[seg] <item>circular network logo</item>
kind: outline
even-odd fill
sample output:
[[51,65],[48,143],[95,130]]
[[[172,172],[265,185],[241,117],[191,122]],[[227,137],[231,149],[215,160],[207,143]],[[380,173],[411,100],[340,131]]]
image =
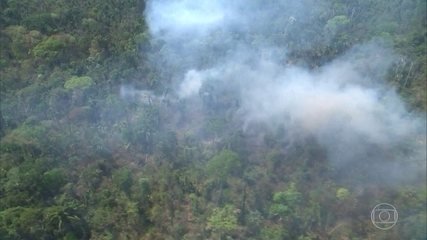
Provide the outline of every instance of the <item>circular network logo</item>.
[[371,220],[375,227],[380,228],[378,229],[386,230],[390,229],[397,223],[398,217],[398,213],[396,209],[393,205],[386,203],[380,203],[374,207],[371,213]]

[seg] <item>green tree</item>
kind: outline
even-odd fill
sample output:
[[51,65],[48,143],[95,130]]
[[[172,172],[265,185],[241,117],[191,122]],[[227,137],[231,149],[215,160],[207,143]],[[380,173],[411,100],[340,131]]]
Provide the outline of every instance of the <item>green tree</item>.
[[63,169],[57,168],[53,168],[43,173],[40,185],[42,193],[46,196],[54,196],[58,193],[60,189],[67,181],[65,173]]
[[75,89],[85,89],[90,87],[94,84],[93,79],[87,76],[77,77],[78,76],[73,76],[65,82],[64,87],[66,89],[74,90]]
[[260,237],[263,240],[278,240],[287,239],[287,234],[283,227],[280,225],[270,225],[265,227],[261,230]]
[[208,219],[208,227],[210,230],[211,228],[214,233],[219,235],[221,239],[225,237],[227,235],[232,233],[232,232],[238,228],[236,209],[231,205],[227,205],[221,208],[214,208],[212,212],[212,213]]
[[273,215],[278,215],[284,217],[287,213],[291,213],[295,211],[297,207],[300,203],[301,197],[301,193],[297,191],[295,183],[291,183],[286,190],[286,191],[274,193],[273,198],[273,204],[270,209],[270,213]]
[[344,188],[339,188],[336,192],[336,196],[339,200],[343,200],[347,199],[350,195],[350,193],[348,189]]
[[22,239],[41,238],[45,233],[43,228],[42,217],[42,210],[38,208],[20,207],[15,207],[0,211],[0,237],[3,239]]
[[129,194],[132,186],[133,182],[131,171],[127,168],[126,167],[122,167],[122,168],[115,170],[112,175],[112,179],[114,184],[120,189],[125,192]]
[[63,59],[68,57],[72,53],[71,50],[72,45],[75,43],[75,37],[69,34],[60,34],[56,35],[53,35],[47,38],[35,46],[32,51],[35,57],[42,59],[49,63],[52,63],[56,61],[63,61],[69,59]]
[[238,154],[230,150],[222,150],[208,161],[206,168],[207,173],[211,176],[220,181],[225,181],[227,177],[231,176],[233,174],[239,173],[241,169],[241,163]]

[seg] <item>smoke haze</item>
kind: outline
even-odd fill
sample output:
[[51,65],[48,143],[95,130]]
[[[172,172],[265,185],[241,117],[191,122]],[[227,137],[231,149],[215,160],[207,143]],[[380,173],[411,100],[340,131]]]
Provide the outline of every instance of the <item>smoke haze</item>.
[[[340,26],[331,27],[317,6],[324,4],[316,1],[281,1],[280,5],[254,1],[187,1],[166,0],[148,2],[146,13],[148,24],[154,41],[162,41],[162,69],[166,68],[176,86],[175,95],[188,101],[203,101],[204,97],[214,95],[214,89],[228,89],[237,103],[233,113],[233,119],[240,123],[244,132],[261,124],[272,130],[284,127],[287,133],[285,137],[291,139],[295,138],[312,137],[325,148],[332,165],[343,168],[352,168],[363,164],[370,167],[371,175],[386,174],[386,180],[404,180],[421,173],[425,168],[425,118],[409,112],[395,90],[384,82],[388,69],[400,57],[391,51],[386,41],[375,39],[358,46],[321,66],[313,66],[305,62],[294,62],[289,53],[293,49],[305,49],[316,44],[329,41]],[[308,32],[301,31],[307,24],[319,32]]]

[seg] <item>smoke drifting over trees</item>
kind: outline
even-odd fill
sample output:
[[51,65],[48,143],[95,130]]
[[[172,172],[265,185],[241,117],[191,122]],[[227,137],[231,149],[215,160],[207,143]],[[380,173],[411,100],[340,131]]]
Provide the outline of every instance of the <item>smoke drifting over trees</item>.
[[[0,240],[25,239],[108,239],[263,240],[424,239],[427,234],[426,157],[427,64],[426,51],[427,14],[425,0],[125,0],[38,0],[7,0],[0,3]],[[387,221],[399,220],[387,231],[374,227],[385,217]],[[396,206],[398,217],[389,209],[371,210],[381,202]]]
[[[425,117],[409,112],[394,88],[384,82],[387,72],[400,57],[385,40],[375,39],[355,46],[318,66],[311,67],[306,63],[294,63],[288,53],[296,49],[290,43],[297,44],[297,49],[327,41],[342,28],[349,24],[350,19],[331,18],[321,29],[322,11],[319,11],[319,1],[282,1],[274,4],[240,1],[150,1],[146,11],[148,25],[154,41],[164,41],[162,59],[168,64],[161,69],[170,67],[177,83],[176,94],[181,98],[201,102],[204,96],[217,93],[204,90],[204,86],[212,85],[214,89],[227,89],[233,93],[233,97],[238,104],[231,118],[240,123],[245,131],[261,123],[272,131],[285,127],[287,140],[311,136],[326,149],[331,162],[341,167],[342,171],[356,166],[367,165],[366,173],[394,183],[396,179],[403,180],[424,172],[426,155],[425,148]],[[308,25],[323,30],[305,39],[301,34]],[[303,43],[292,42],[295,34]]]

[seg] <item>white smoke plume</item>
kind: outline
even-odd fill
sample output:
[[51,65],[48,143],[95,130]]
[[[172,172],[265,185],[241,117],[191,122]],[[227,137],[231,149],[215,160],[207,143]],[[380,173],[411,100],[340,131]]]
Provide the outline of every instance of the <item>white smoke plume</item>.
[[191,71],[188,71],[180,87],[178,94],[180,98],[185,98],[194,95],[198,94],[204,80],[202,76],[199,72],[194,70],[189,70]]
[[[384,82],[386,73],[397,56],[382,41],[372,41],[353,48],[344,55],[317,68],[308,68],[303,64],[294,64],[287,61],[287,45],[294,44],[294,48],[300,49],[317,44],[314,35],[306,35],[301,29],[305,26],[318,24],[321,14],[311,1],[275,1],[269,4],[262,1],[193,1],[164,0],[148,2],[146,14],[153,39],[163,41],[162,55],[168,64],[175,67],[179,85],[176,94],[181,98],[197,97],[203,95],[203,85],[212,83],[233,89],[240,104],[234,116],[242,122],[243,129],[249,129],[255,124],[263,124],[274,130],[278,127],[285,127],[288,138],[305,136],[313,137],[325,148],[332,163],[352,168],[353,164],[362,162],[371,167],[373,172],[390,174],[390,178],[405,178],[416,173],[416,169],[425,169],[426,155],[425,116],[418,116],[409,112],[395,90]],[[323,39],[331,39],[328,35]],[[318,7],[321,2],[316,1]]]

